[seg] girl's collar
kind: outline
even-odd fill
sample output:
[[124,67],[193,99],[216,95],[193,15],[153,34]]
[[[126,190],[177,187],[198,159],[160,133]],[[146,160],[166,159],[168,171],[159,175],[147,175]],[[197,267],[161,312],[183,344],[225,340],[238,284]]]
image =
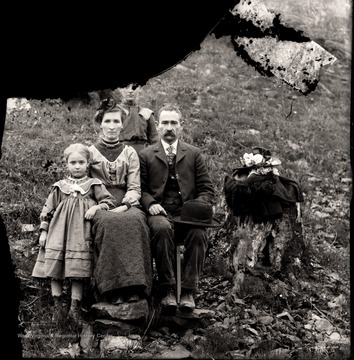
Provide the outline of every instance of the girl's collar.
[[74,178],[70,176],[69,175],[68,180],[72,181],[76,183],[86,180],[88,177],[86,174],[84,177],[80,178]]

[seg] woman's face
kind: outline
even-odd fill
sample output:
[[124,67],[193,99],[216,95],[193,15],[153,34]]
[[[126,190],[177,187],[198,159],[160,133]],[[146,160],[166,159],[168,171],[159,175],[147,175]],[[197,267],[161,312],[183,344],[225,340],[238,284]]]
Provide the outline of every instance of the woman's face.
[[102,131],[104,139],[110,141],[115,141],[119,139],[119,135],[121,131],[122,127],[121,113],[119,112],[108,112],[104,114],[100,127]]

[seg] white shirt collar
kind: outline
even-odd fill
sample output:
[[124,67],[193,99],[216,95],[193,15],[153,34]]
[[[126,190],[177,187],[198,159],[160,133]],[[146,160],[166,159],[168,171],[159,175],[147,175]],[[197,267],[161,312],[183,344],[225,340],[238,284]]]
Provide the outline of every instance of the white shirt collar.
[[173,151],[172,151],[176,156],[177,152],[178,138],[174,143],[170,144],[166,143],[165,141],[161,139],[161,142],[165,151],[166,154],[168,154],[168,152],[167,148],[170,146],[174,147],[173,148]]

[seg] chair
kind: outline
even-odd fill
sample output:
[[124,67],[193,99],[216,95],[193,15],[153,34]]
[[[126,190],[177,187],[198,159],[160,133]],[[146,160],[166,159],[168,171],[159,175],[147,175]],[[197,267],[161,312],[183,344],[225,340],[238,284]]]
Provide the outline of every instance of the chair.
[[178,304],[180,303],[181,293],[181,276],[182,268],[183,256],[183,252],[182,248],[184,244],[184,234],[181,228],[181,227],[175,225],[175,234],[174,238],[175,246],[175,260],[176,282],[176,300]]

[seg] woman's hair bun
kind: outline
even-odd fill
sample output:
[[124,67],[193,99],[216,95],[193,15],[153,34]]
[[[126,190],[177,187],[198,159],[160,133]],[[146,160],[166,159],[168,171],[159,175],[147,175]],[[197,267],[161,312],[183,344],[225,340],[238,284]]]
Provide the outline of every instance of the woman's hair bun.
[[120,110],[122,110],[120,106],[119,106],[116,101],[113,97],[109,97],[107,98],[102,100],[94,116],[94,121],[101,124],[104,113],[111,111],[116,108]]

